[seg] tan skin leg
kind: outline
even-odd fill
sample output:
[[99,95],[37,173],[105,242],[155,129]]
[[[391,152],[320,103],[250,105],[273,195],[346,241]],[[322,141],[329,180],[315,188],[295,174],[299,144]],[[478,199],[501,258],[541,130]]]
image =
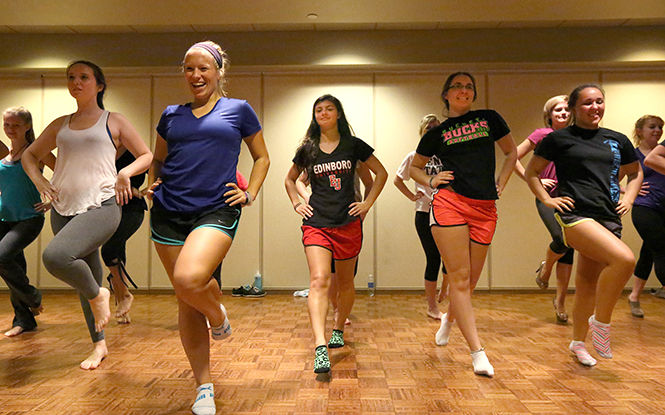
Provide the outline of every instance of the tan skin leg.
[[567,293],[568,286],[572,271],[572,264],[558,263],[557,262],[556,269],[557,284],[556,291],[556,303],[558,312],[565,312],[565,301]]
[[334,323],[334,329],[343,331],[346,320],[350,314],[355,300],[354,273],[357,256],[351,259],[340,261],[335,261],[336,274],[337,278],[338,306],[338,317]]
[[432,281],[424,280],[425,289],[425,293],[429,312],[435,314],[433,315],[438,315],[440,311],[439,311],[438,307],[437,298],[437,281]]
[[209,334],[206,323],[206,316],[213,327],[221,326],[224,317],[218,304],[221,298],[220,288],[215,280],[210,277],[216,267],[226,254],[231,245],[231,238],[222,232],[209,228],[200,228],[190,233],[183,246],[172,246],[155,243],[156,250],[175,289],[178,300],[179,322],[179,329],[182,344],[191,366],[198,385],[211,382],[209,355]]
[[[600,224],[591,220],[586,220],[564,230],[567,243],[579,252],[580,256],[591,260],[602,266],[597,278],[597,283],[595,287],[597,293],[595,304],[595,319],[602,323],[610,323],[613,309],[626,283],[632,274],[635,263],[635,257],[629,247]],[[579,274],[576,278],[576,285],[581,281]]]
[[449,283],[450,313],[448,317],[449,321],[456,319],[459,327],[471,350],[475,351],[481,349],[481,344],[477,332],[471,299],[471,294],[477,283],[481,273],[489,246],[483,245],[470,241],[469,237],[468,226],[441,227],[432,226],[432,232],[438,248],[446,266]]
[[564,255],[562,254],[558,254],[554,252],[548,247],[546,251],[545,262],[541,276],[541,280],[545,282],[549,281],[554,264]]
[[596,301],[596,295],[598,278],[600,273],[604,267],[603,264],[597,262],[585,256],[580,251],[578,258],[576,277],[576,286],[573,310],[573,340],[580,341],[585,341],[588,330],[588,319],[594,312]]
[[317,246],[306,246],[305,251],[310,274],[310,289],[308,297],[308,306],[311,324],[315,340],[315,346],[328,344],[325,337],[325,325],[328,308],[328,293],[330,286],[332,252],[324,248]]

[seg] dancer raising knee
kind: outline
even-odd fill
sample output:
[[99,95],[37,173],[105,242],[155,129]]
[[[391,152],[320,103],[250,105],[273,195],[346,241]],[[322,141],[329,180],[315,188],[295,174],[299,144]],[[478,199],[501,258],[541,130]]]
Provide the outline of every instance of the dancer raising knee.
[[[547,288],[552,269],[556,261],[557,292],[553,300],[553,305],[557,322],[566,324],[568,317],[565,308],[565,300],[571,273],[574,256],[574,250],[564,244],[562,231],[554,216],[554,210],[546,206],[536,198],[536,206],[540,217],[550,233],[552,240],[546,251],[545,258],[540,264],[536,272],[536,283],[542,290]],[[540,128],[531,133],[517,148],[518,158],[515,168],[517,175],[525,180],[523,167],[519,160],[536,148],[543,138],[553,131],[566,127],[569,122],[568,98],[565,94],[550,98],[545,104],[543,110],[543,116],[546,128]],[[539,177],[551,197],[556,197],[558,193],[556,171],[553,163],[549,163]]]
[[[128,240],[141,226],[147,205],[139,191],[145,180],[146,172],[142,172],[130,178],[132,197],[122,208],[121,221],[116,231],[111,237],[101,248],[102,259],[109,270],[110,274],[107,278],[114,294],[116,307],[115,317],[118,324],[127,324],[131,322],[129,312],[134,298],[129,289],[130,283],[137,288],[126,269],[126,244]],[[135,161],[135,157],[127,149],[121,146],[117,151],[116,168],[118,172]]]
[[[404,183],[410,179],[410,168],[416,151],[411,151],[405,158],[398,169],[393,182],[400,192],[410,200],[416,202],[415,228],[426,256],[426,266],[424,276],[425,293],[428,306],[427,315],[431,318],[440,320],[443,314],[438,307],[437,301],[441,302],[446,295],[448,278],[447,278],[445,265],[442,261],[431,231],[429,218],[434,189],[416,182],[416,193],[412,192]],[[420,121],[419,136],[421,137],[432,128],[441,124],[435,114],[428,114]],[[435,175],[444,170],[443,165],[434,155],[425,166],[426,173],[431,176]],[[439,269],[442,273],[442,287],[437,299],[436,292]]]
[[[11,142],[9,149],[0,141],[0,223],[0,275],[8,286],[10,293],[10,300],[14,310],[14,316],[11,329],[4,333],[8,338],[36,329],[37,323],[34,317],[42,311],[42,296],[40,291],[31,285],[27,276],[27,265],[23,251],[39,234],[43,226],[44,218],[43,212],[49,208],[48,204],[41,203],[39,192],[24,171],[21,162],[21,157],[26,148],[35,140],[31,113],[21,106],[5,110],[3,114],[3,130]],[[55,163],[55,157],[50,153],[44,161],[53,170]]]
[[[77,103],[77,112],[56,119],[46,128],[35,142],[23,154],[24,168],[45,201],[52,201],[51,224],[55,236],[43,252],[43,262],[49,272],[78,291],[90,335],[94,345],[93,353],[81,363],[81,369],[95,369],[108,353],[103,330],[110,317],[109,290],[102,286],[103,271],[99,256],[99,248],[116,230],[120,221],[121,206],[132,198],[130,178],[149,167],[153,155],[125,116],[104,110],[103,101],[106,84],[102,69],[89,61],[76,61],[67,67],[68,90]],[[57,146],[58,154],[52,183],[42,175],[39,164]],[[121,144],[137,157],[134,162],[117,173],[115,165],[116,150]]]
[[662,287],[654,292],[657,297],[665,298],[664,288],[665,284],[665,175],[660,173],[645,165],[644,160],[659,147],[658,143],[663,133],[663,119],[654,115],[646,115],[636,120],[633,137],[637,146],[635,153],[643,169],[644,179],[642,189],[635,200],[631,214],[632,221],[643,242],[634,271],[633,288],[628,297],[631,314],[636,317],[641,318],[645,316],[640,304],[640,295],[654,267],[656,275]]
[[[525,177],[532,191],[543,204],[557,210],[555,216],[562,227],[566,244],[579,252],[576,274],[576,290],[573,314],[573,339],[568,347],[582,365],[594,366],[597,362],[587,351],[584,342],[589,328],[591,328],[593,344],[599,355],[605,358],[611,358],[610,337],[610,324],[612,312],[624,286],[631,274],[635,263],[635,258],[630,248],[620,240],[622,226],[620,218],[630,210],[640,188],[642,180],[642,170],[635,154],[633,145],[625,135],[599,126],[605,111],[605,96],[601,88],[593,84],[584,84],[575,88],[569,96],[568,103],[572,118],[572,125],[549,134],[540,144],[526,169]],[[559,185],[559,196],[551,198],[538,177],[549,163],[554,161]],[[619,181],[625,174],[628,179],[624,196],[621,200]]]
[[[497,218],[495,202],[505,187],[511,174],[517,158],[516,148],[507,124],[499,114],[492,110],[471,110],[472,103],[476,98],[476,82],[472,75],[466,72],[458,72],[450,75],[445,81],[441,96],[450,117],[439,126],[432,128],[422,138],[417,148],[410,171],[412,178],[422,185],[437,189],[432,202],[431,220],[432,234],[448,271],[450,304],[448,313],[443,316],[435,340],[438,345],[447,345],[452,324],[456,320],[471,350],[474,373],[493,377],[494,370],[487,357],[478,336],[470,295],[478,282],[495,229]],[[449,171],[444,171],[432,176],[428,175],[424,168],[433,155],[437,157]],[[495,178],[495,141],[504,154],[503,166]]]
[[[186,52],[183,62],[184,76],[193,101],[184,105],[175,105],[165,108],[158,125],[154,159],[149,174],[149,183],[153,183],[148,195],[154,197],[151,212],[151,236],[156,250],[174,288],[178,302],[178,315],[180,338],[197,383],[197,395],[191,410],[196,414],[215,414],[214,390],[210,372],[210,346],[206,318],[211,326],[211,335],[214,340],[222,340],[232,334],[226,309],[220,304],[221,294],[220,287],[212,275],[231,247],[241,214],[241,207],[250,205],[257,195],[266,176],[270,162],[258,117],[247,101],[228,98],[223,88],[228,61],[226,53],[214,42],[207,41],[193,44]],[[242,141],[247,145],[254,162],[247,191],[242,191],[237,185],[236,170]]]
[[[387,171],[373,154],[374,150],[362,140],[353,136],[340,101],[331,95],[323,95],[314,102],[311,122],[304,139],[297,151],[285,181],[286,190],[295,211],[303,217],[303,243],[310,273],[310,289],[308,299],[309,314],[315,339],[314,373],[325,373],[331,369],[327,347],[336,348],[344,346],[343,334],[345,321],[351,311],[355,299],[354,270],[362,242],[362,231],[361,220],[375,202],[387,179]],[[339,296],[338,312],[328,346],[325,337],[325,324],[328,307],[328,294],[331,277],[331,263],[334,259]],[[354,202],[354,176],[357,161],[362,161],[376,176],[370,191],[363,202]],[[297,177],[305,170],[312,189],[312,194],[308,203],[303,204],[299,199],[296,183]]]

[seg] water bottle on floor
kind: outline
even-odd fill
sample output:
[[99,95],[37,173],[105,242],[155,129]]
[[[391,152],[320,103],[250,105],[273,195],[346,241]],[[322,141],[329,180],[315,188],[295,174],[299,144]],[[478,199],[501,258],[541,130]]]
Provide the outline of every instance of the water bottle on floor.
[[258,270],[254,277],[254,281],[253,286],[257,288],[258,290],[262,290],[262,276]]
[[373,297],[375,294],[375,282],[373,274],[370,273],[368,276],[368,285],[367,283],[368,288],[369,296]]

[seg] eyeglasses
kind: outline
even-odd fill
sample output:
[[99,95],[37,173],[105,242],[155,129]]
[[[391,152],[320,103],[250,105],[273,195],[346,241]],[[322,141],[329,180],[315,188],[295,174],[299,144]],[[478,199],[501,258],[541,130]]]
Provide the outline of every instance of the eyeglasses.
[[475,90],[474,89],[474,85],[472,84],[468,84],[464,85],[460,83],[456,83],[451,85],[450,85],[448,89],[450,90],[451,89],[458,90],[465,89],[471,91]]

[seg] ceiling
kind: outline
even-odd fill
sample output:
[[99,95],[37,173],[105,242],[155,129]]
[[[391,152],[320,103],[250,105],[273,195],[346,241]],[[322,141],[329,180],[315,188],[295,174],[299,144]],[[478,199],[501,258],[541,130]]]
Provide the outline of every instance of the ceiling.
[[449,29],[545,27],[605,27],[665,25],[665,0],[556,0],[334,0],[325,2],[308,0],[204,0],[193,1],[173,0],[0,0],[0,33],[10,34],[55,33],[191,33],[224,32],[289,31],[367,30],[426,30]]

